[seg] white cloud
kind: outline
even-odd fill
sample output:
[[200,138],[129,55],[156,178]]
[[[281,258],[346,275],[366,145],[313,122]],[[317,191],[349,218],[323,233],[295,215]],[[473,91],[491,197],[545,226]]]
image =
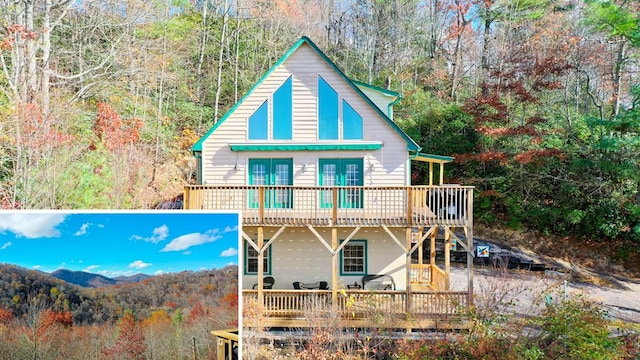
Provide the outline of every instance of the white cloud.
[[131,238],[135,240],[141,240],[154,243],[154,244],[160,242],[164,240],[168,237],[169,233],[169,230],[167,225],[163,225],[161,226],[153,229],[153,231],[152,236],[148,237],[145,237],[137,235],[133,235]]
[[96,269],[100,267],[100,265],[91,265],[82,270],[85,272],[92,272]]
[[217,230],[213,230],[208,232],[204,234],[198,233],[193,233],[180,236],[174,239],[161,250],[162,252],[177,251],[181,251],[186,250],[191,247],[204,244],[213,242],[221,238],[221,235],[219,235]]
[[136,274],[136,272],[132,270],[122,271],[102,270],[96,273],[110,278],[113,278],[121,276],[131,276]]
[[128,265],[129,268],[134,268],[139,270],[144,269],[153,265],[150,263],[146,263],[141,260],[136,260]]
[[1,246],[0,249],[0,250],[4,250],[8,248],[8,247],[12,245],[12,243],[11,242],[7,242]]
[[74,233],[74,236],[79,236],[83,235],[87,233],[87,230],[91,224],[92,223],[84,223],[76,233]]
[[153,273],[153,274],[157,276],[157,275],[161,275],[165,273],[163,270],[158,270]]
[[0,219],[0,232],[4,232],[8,231],[13,233],[19,237],[31,238],[52,237],[56,237],[60,236],[60,231],[55,228],[65,220],[65,215],[61,214],[45,213],[26,213],[22,214],[13,213],[9,214],[4,214]]
[[221,252],[220,256],[223,257],[228,257],[237,256],[238,252],[239,251],[235,248],[231,247]]
[[227,233],[231,232],[236,231],[238,230],[238,226],[237,225],[232,227],[228,226],[224,228],[223,233]]
[[32,268],[32,269],[37,270],[41,268],[41,265],[34,265]]

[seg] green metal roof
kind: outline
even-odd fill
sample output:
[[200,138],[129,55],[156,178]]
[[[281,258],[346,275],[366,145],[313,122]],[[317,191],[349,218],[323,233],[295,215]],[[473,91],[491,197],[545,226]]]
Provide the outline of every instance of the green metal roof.
[[235,152],[252,151],[353,151],[378,150],[382,148],[382,143],[364,143],[360,144],[354,143],[348,143],[342,144],[338,143],[326,144],[248,144],[245,143],[241,144],[229,144],[230,150]]
[[420,153],[419,152],[414,155],[410,158],[413,160],[428,162],[443,163],[448,163],[453,161],[454,157],[439,155]]
[[396,92],[383,88],[372,85],[362,82],[355,80],[351,80],[355,85],[367,88],[384,94],[393,97],[401,97],[400,93]]
[[308,45],[323,59],[351,86],[353,90],[361,96],[406,142],[409,151],[418,151],[422,148],[412,139],[394,122],[371,101],[354,82],[347,77],[311,40],[305,36],[297,42],[260,78],[222,118],[218,120],[214,126],[193,145],[192,150],[194,153],[202,151],[203,142],[240,106],[266,78],[272,74],[276,68],[285,62],[298,48],[304,44]]

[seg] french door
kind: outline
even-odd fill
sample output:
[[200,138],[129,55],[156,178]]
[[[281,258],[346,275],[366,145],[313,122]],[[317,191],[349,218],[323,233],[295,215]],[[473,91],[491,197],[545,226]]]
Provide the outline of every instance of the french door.
[[[292,208],[293,204],[293,198],[292,189],[288,188],[281,188],[280,186],[293,185],[293,172],[292,174],[293,163],[293,159],[249,159],[249,185],[264,186],[277,186],[274,188],[269,188],[264,191],[264,208]],[[249,193],[249,206],[256,209],[259,205],[259,191],[255,189],[251,189]]]
[[[363,208],[363,190],[357,187],[363,187],[363,159],[319,159],[319,185],[323,187],[338,187],[337,194],[338,194],[337,205],[341,208]],[[333,207],[334,201],[334,193],[332,189],[322,189],[320,197],[321,208],[328,208]]]

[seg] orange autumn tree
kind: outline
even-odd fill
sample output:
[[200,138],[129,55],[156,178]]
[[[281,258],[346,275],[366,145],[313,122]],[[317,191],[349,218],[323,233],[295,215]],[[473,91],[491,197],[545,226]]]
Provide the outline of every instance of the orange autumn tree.
[[105,355],[112,359],[142,360],[146,359],[145,353],[146,349],[145,339],[141,328],[134,318],[133,314],[130,310],[126,310],[118,325],[118,336],[114,344],[103,352]]
[[[142,126],[142,120],[135,118],[127,120],[123,120],[111,106],[105,103],[97,104],[98,110],[95,123],[93,129],[95,134],[99,140],[103,142],[105,147],[111,151],[118,150],[129,144],[138,142],[140,137],[140,130]],[[95,150],[95,143],[91,146]]]

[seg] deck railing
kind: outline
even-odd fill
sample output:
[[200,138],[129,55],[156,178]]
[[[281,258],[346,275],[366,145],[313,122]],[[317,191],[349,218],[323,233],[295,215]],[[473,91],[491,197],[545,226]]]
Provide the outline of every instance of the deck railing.
[[375,226],[426,226],[437,225],[464,226],[470,222],[473,197],[473,187],[448,185],[444,186],[376,187],[315,187],[293,186],[261,186],[189,185],[184,188],[184,209],[241,210],[243,215],[243,225],[338,226],[344,225]]
[[[366,290],[341,290],[338,297],[337,309],[341,318],[367,318],[383,316],[414,316],[447,317],[459,315],[468,305],[468,292],[440,291],[430,291],[412,292],[410,305],[407,309],[407,292],[387,290],[374,292]],[[328,313],[332,310],[331,291],[323,290],[263,290],[264,304],[263,309],[265,317],[290,318],[310,318],[319,313]],[[243,300],[257,299],[257,290],[243,290]]]

